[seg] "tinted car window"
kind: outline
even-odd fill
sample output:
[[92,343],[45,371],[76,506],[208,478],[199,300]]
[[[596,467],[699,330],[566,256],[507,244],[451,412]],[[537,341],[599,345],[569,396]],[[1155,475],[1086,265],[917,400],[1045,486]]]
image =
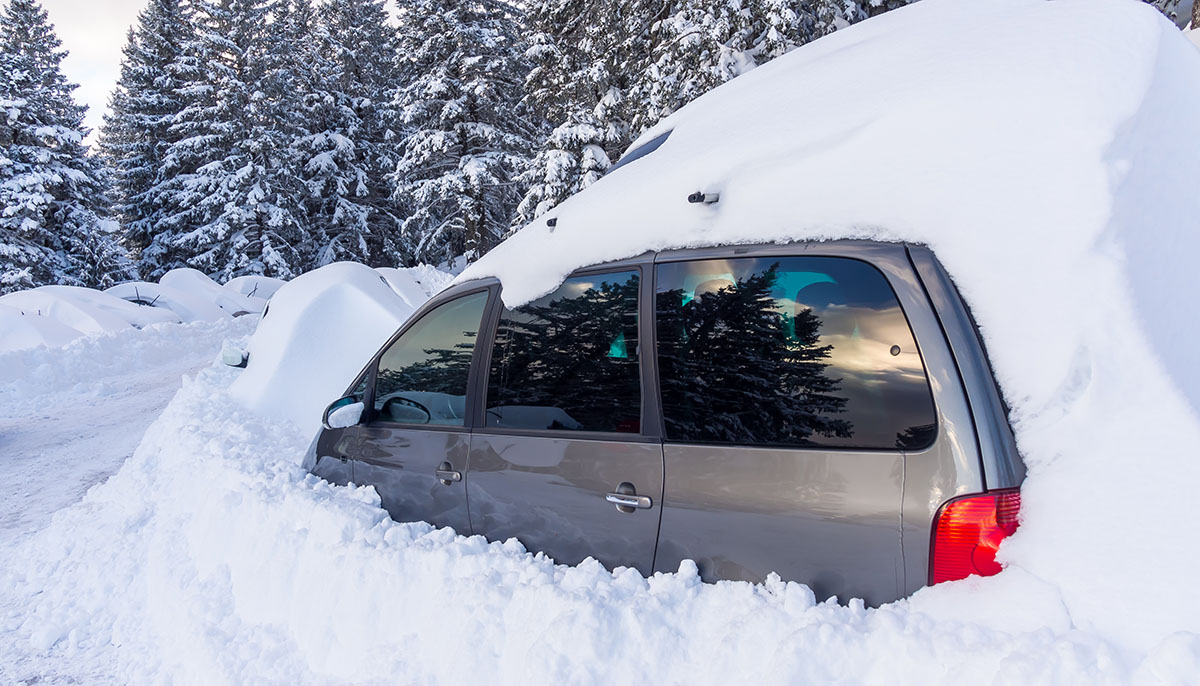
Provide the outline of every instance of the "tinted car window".
[[637,271],[570,278],[557,291],[527,305],[504,310],[498,326],[489,373],[486,424],[491,427],[571,431],[638,432],[640,428],[641,398],[639,363],[637,309],[639,280]]
[[472,354],[487,298],[486,291],[462,297],[439,306],[427,313],[388,348],[382,355],[377,373],[374,403],[376,419],[389,422],[459,426],[464,425],[466,393]]
[[789,257],[716,260],[663,264],[658,267],[656,303],[660,378],[667,440],[879,449],[915,449],[929,445],[936,431],[935,412],[924,367],[906,318],[885,276],[865,262],[843,258]]

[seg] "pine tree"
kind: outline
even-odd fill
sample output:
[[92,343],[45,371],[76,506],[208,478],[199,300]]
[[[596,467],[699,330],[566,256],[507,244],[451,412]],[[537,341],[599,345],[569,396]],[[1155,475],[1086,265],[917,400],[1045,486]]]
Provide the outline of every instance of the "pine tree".
[[86,109],[73,100],[74,85],[68,83],[60,68],[65,54],[44,9],[33,0],[11,0],[0,20],[0,111],[5,115],[0,134],[0,293],[54,282],[105,287],[129,276],[129,263],[113,239],[114,225],[104,217],[107,207],[105,171],[83,144],[87,131],[82,122]]
[[610,48],[615,42],[615,16],[604,11],[603,3],[592,0],[542,0],[530,10],[528,22],[534,30],[526,54],[533,66],[525,81],[525,103],[538,118],[546,121],[554,128],[540,143],[537,154],[520,180],[527,189],[519,205],[511,227],[514,231],[599,179],[628,143],[628,124],[623,118],[623,81],[617,77],[616,52]]
[[175,114],[182,108],[181,87],[181,60],[185,43],[191,39],[189,23],[179,0],[153,0],[139,16],[137,29],[129,32],[120,74],[101,133],[100,148],[106,162],[113,171],[117,214],[122,222],[125,245],[138,257],[149,247],[160,230],[166,208],[160,195],[164,182],[170,178],[172,170],[164,166],[167,153],[176,139],[171,130]]
[[270,53],[271,12],[281,0],[220,0],[195,3],[194,34],[185,46],[181,65],[183,106],[169,128],[173,141],[164,163],[173,176],[161,189],[168,212],[151,246],[145,252],[151,277],[177,266],[191,266],[221,280],[244,274],[265,274],[289,279],[303,269],[299,245],[304,241],[294,197],[278,184],[280,167],[286,166],[291,141],[288,123],[277,118],[276,102],[282,95],[272,67],[275,58]]
[[502,0],[455,2],[448,0],[413,0],[403,8],[402,87],[398,97],[400,120],[405,129],[401,158],[392,177],[395,188],[393,196],[407,216],[402,227],[410,261],[446,262],[463,255],[469,261],[482,255],[509,225],[521,194],[517,179],[530,157],[537,130],[519,96],[528,68],[519,39],[518,10]]
[[[339,260],[356,260],[376,266],[396,265],[402,252],[399,234],[401,223],[391,199],[387,177],[395,168],[398,159],[395,106],[397,37],[382,0],[330,0],[321,9],[314,34],[297,37],[303,44],[305,57],[313,79],[303,106],[309,134],[297,143],[314,244],[313,267]],[[297,10],[298,17],[312,9]]]

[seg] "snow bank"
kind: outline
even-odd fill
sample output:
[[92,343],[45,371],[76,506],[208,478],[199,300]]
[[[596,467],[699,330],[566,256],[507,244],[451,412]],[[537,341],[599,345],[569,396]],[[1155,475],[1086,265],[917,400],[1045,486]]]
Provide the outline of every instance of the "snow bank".
[[[1193,314],[1200,290],[1193,261],[1200,252],[1199,158],[1189,141],[1200,140],[1200,53],[1150,6],[1129,0],[926,0],[821,39],[707,94],[644,134],[642,141],[672,131],[661,148],[614,173],[552,211],[556,228],[539,219],[487,255],[458,278],[499,276],[507,303],[517,304],[549,292],[574,268],[661,248],[848,237],[925,242],[935,250],[975,311],[1008,403],[1029,474],[1023,490],[1022,528],[1000,552],[1014,569],[957,604],[962,615],[983,614],[995,587],[1037,577],[1058,588],[1074,625],[1143,651],[1175,632],[1200,632],[1200,603],[1194,595],[1200,550],[1190,543],[1200,512],[1193,486],[1200,481],[1200,367],[1195,354],[1200,322]],[[721,195],[716,205],[690,204],[685,198],[697,190]]]
[[[13,350],[0,349],[0,420],[44,410],[57,412],[66,419],[73,416],[72,408],[84,403],[93,404],[109,397],[122,387],[113,380],[121,376],[129,377],[165,367],[178,360],[215,359],[219,350],[220,341],[230,336],[245,336],[252,331],[255,322],[250,318],[186,324],[157,324],[141,330],[128,327],[113,333],[83,336],[77,332],[71,341],[57,340],[52,348],[43,347]],[[54,325],[54,320],[25,316],[20,319],[37,321],[39,326]],[[3,309],[0,305],[0,326],[8,326]],[[79,426],[79,432],[86,432],[89,427]],[[7,329],[1,340],[9,339]],[[5,433],[0,426],[0,437]]]
[[970,579],[874,610],[817,602],[806,587],[791,582],[700,584],[694,565],[647,579],[630,570],[607,571],[591,561],[569,568],[525,552],[517,542],[497,543],[388,519],[373,489],[333,487],[297,467],[306,442],[294,427],[244,413],[225,388],[241,372],[216,366],[188,381],[118,474],[92,490],[80,504],[57,514],[49,527],[0,560],[0,664],[31,666],[11,673],[18,682],[50,671],[109,674],[116,683],[237,684],[371,683],[606,684],[619,678],[652,684],[935,683],[1187,683],[1200,665],[1200,637],[1177,633],[1135,654],[1073,624],[1054,589],[1016,568],[990,580]]
[[170,310],[183,322],[214,321],[229,318],[229,314],[207,296],[211,293],[206,290],[199,294],[164,285],[147,282],[127,282],[111,287],[103,292],[130,302],[152,303],[152,307]]
[[232,389],[234,396],[249,407],[268,416],[289,419],[310,435],[319,427],[322,411],[342,394],[371,357],[420,303],[411,304],[395,293],[379,273],[363,264],[335,263],[305,274],[282,286],[272,299],[268,315],[263,318],[249,344],[249,365]]

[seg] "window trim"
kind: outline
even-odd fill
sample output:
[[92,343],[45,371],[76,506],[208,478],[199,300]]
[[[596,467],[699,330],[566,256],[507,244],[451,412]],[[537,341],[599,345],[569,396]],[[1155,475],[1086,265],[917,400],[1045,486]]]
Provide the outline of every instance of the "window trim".
[[[494,294],[495,289],[493,285],[487,284],[459,292],[446,293],[444,298],[434,303],[432,299],[411,318],[386,342],[372,359],[369,365],[368,402],[364,402],[367,415],[361,423],[363,427],[415,430],[429,430],[456,433],[468,432],[472,429],[474,377],[478,375],[479,341],[485,333],[484,327],[487,322],[487,316],[494,301],[499,300]],[[375,403],[376,377],[382,357],[395,343],[422,320],[444,305],[482,292],[487,293],[469,369],[466,391],[463,425],[458,425],[405,423],[383,420],[376,417]]]
[[[887,455],[918,453],[935,447],[942,438],[943,428],[942,415],[932,383],[930,370],[917,333],[888,271],[871,260],[834,251],[813,250],[809,244],[804,244],[798,251],[796,245],[763,246],[755,245],[689,249],[656,255],[652,266],[654,284],[652,309],[653,317],[652,335],[655,360],[655,390],[658,400],[661,441],[664,445],[726,447],[772,450],[797,450],[823,452],[851,452]],[[662,379],[657,374],[658,349],[657,302],[659,265],[713,261],[717,260],[768,259],[772,258],[832,258],[860,262],[875,270],[884,280],[903,316],[920,358],[933,413],[933,430],[927,444],[916,448],[893,448],[811,445],[788,443],[707,441],[669,438],[666,429],[665,411],[662,405]]]
[[[485,355],[481,356],[479,371],[480,382],[477,391],[478,402],[473,418],[473,431],[489,435],[557,438],[575,438],[580,440],[613,441],[625,440],[641,443],[660,442],[662,433],[656,430],[647,431],[648,420],[654,421],[656,429],[662,414],[657,412],[657,403],[651,408],[648,399],[652,377],[647,376],[647,349],[646,340],[648,321],[645,310],[648,292],[647,267],[652,266],[651,255],[597,265],[577,270],[568,275],[555,289],[573,278],[637,271],[639,282],[637,312],[639,341],[638,354],[640,403],[639,432],[574,431],[567,429],[535,429],[487,426],[486,418],[488,385],[496,336],[504,308],[502,298],[497,296],[490,326],[490,341]],[[647,415],[648,411],[654,411],[657,415]]]

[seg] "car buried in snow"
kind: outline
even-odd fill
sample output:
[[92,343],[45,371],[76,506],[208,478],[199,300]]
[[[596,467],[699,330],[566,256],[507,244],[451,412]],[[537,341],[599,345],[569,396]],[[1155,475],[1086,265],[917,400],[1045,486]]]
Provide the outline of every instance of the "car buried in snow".
[[547,295],[511,309],[501,299],[503,284],[493,277],[459,282],[427,302],[375,356],[342,398],[331,404],[304,466],[326,480],[373,485],[395,521],[424,521],[500,541],[513,538],[568,565],[593,557],[609,568],[626,567],[645,573],[676,571],[683,560],[695,560],[702,578],[761,581],[773,572],[811,586],[818,597],[862,598],[870,604],[890,602],[933,582],[997,572],[996,547],[1014,529],[1024,468],[983,345],[966,305],[932,251],[920,245],[866,241],[833,241],[659,251],[578,270]]

